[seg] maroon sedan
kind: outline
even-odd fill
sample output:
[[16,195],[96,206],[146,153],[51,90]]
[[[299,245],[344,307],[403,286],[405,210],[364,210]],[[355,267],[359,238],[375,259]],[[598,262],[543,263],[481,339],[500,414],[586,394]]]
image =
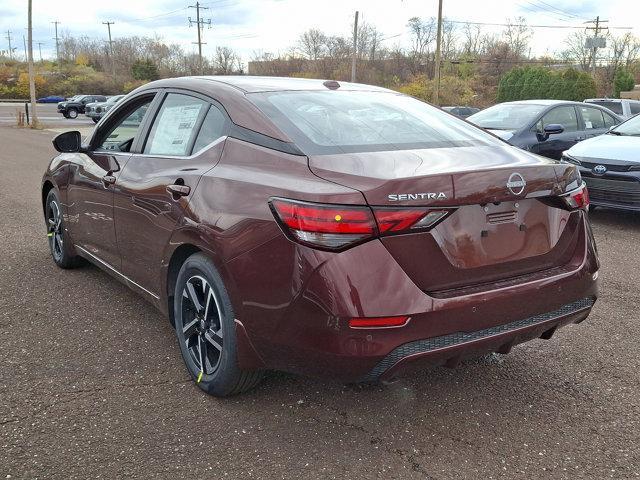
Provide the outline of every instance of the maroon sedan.
[[174,327],[186,366],[200,388],[218,397],[241,392],[256,384],[268,368],[350,381],[392,380],[409,366],[455,365],[463,358],[494,351],[506,354],[514,345],[533,338],[550,338],[558,327],[586,319],[595,301],[599,265],[587,214],[588,196],[576,167],[532,155],[436,108],[396,92],[370,86],[317,80],[246,77],[194,77],[155,81],[135,90],[108,112],[84,144],[78,132],[61,133],[53,142],[60,154],[51,161],[42,181],[42,198],[52,256],[56,264],[67,269],[87,260],[115,276],[167,314]]

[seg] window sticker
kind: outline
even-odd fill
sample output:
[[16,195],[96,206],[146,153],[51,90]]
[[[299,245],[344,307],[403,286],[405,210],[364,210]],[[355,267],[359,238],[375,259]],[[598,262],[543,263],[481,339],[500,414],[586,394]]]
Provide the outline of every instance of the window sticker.
[[185,155],[187,150],[190,138],[203,105],[201,104],[172,106],[164,108],[159,119],[156,131],[153,137],[151,146],[149,150],[152,153],[168,155]]

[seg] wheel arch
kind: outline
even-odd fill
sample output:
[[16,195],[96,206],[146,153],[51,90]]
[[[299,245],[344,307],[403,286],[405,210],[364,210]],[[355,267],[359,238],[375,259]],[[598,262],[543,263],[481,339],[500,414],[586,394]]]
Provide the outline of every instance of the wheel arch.
[[50,180],[48,179],[43,182],[41,193],[41,199],[42,203],[43,213],[46,213],[46,203],[47,195],[48,197],[50,191],[55,188],[54,183]]

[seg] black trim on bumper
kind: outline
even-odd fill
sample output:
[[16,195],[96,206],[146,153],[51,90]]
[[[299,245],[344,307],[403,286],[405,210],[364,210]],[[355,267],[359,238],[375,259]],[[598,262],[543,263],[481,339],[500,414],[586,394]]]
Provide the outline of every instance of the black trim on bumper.
[[554,311],[540,314],[523,319],[473,332],[458,332],[442,336],[410,342],[399,346],[392,351],[373,368],[361,381],[366,382],[375,381],[387,370],[404,358],[409,356],[467,343],[531,326],[578,312],[592,307],[596,301],[592,298],[588,297],[563,306]]

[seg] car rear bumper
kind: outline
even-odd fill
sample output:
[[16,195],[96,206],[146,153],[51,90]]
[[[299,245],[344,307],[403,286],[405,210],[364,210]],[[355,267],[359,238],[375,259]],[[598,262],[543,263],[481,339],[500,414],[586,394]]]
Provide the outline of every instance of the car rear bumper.
[[588,316],[595,302],[595,297],[588,297],[563,306],[556,310],[488,328],[471,332],[458,332],[442,336],[407,343],[397,347],[384,358],[360,380],[366,382],[379,380],[388,381],[411,369],[431,365],[442,365],[453,368],[464,358],[478,356],[484,353],[495,352],[506,354],[516,345],[537,338],[549,339],[559,327],[572,323],[580,323]]

